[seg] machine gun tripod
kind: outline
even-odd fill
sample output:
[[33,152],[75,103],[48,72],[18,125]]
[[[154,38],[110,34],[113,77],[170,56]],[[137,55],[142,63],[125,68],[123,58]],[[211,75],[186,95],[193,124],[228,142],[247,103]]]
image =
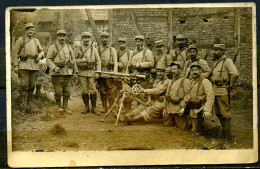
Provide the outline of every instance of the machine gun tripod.
[[[134,75],[118,73],[108,72],[97,72],[101,74],[101,77],[109,78],[113,78],[122,81],[122,90],[120,90],[120,93],[113,104],[108,111],[103,119],[101,119],[101,122],[104,122],[105,120],[109,115],[112,111],[112,110],[119,101],[120,104],[119,109],[117,115],[115,126],[118,126],[118,121],[121,113],[122,107],[123,104],[126,97],[129,97],[141,104],[147,106],[147,104],[140,99],[136,97],[140,92],[140,87],[137,82],[141,79],[145,79],[147,77],[144,75]],[[131,80],[135,82],[135,83],[132,87],[132,88],[127,84],[127,80],[128,81]]]

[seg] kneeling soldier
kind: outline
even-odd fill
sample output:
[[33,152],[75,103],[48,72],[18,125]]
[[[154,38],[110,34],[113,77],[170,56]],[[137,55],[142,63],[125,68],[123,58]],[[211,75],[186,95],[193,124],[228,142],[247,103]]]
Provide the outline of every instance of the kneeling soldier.
[[101,63],[99,55],[97,49],[93,47],[90,43],[91,37],[91,33],[89,32],[82,32],[81,36],[83,41],[83,45],[80,47],[76,48],[74,52],[78,69],[79,69],[78,78],[82,91],[82,98],[85,105],[85,109],[86,109],[82,114],[90,113],[89,101],[89,97],[90,98],[92,106],[92,113],[98,115],[100,115],[97,111],[96,107],[97,95],[96,96],[97,91],[96,86],[96,82],[95,77],[96,79],[99,77],[98,73],[95,73],[95,71],[101,71]]
[[190,110],[190,115],[192,119],[192,131],[198,132],[199,134],[202,132],[203,128],[203,123],[204,119],[208,119],[212,116],[212,112],[214,101],[214,97],[213,88],[211,82],[207,79],[205,79],[202,75],[203,69],[202,71],[202,66],[197,62],[193,62],[190,67],[192,75],[191,85],[190,98],[188,101],[188,106]]
[[58,30],[57,33],[57,42],[49,47],[47,57],[47,64],[50,69],[51,81],[54,87],[55,97],[57,108],[61,108],[61,98],[63,95],[63,105],[62,107],[65,113],[71,114],[73,113],[68,109],[68,101],[70,96],[72,84],[73,75],[74,75],[78,72],[73,52],[71,46],[67,45],[65,42],[66,36],[67,34],[65,30]]

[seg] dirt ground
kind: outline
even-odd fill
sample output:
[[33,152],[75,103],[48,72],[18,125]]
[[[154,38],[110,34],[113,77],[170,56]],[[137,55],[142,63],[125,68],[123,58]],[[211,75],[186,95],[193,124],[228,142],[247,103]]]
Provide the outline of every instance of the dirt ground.
[[[140,122],[130,126],[125,124],[119,123],[118,127],[114,127],[115,119],[112,114],[103,122],[99,121],[105,116],[96,116],[92,114],[82,114],[79,112],[83,111],[84,107],[79,91],[74,91],[69,102],[69,106],[73,112],[73,115],[64,115],[54,114],[52,110],[54,103],[53,101],[46,101],[50,98],[53,98],[53,93],[49,92],[42,95],[39,99],[35,100],[35,108],[36,112],[32,114],[23,114],[15,109],[15,106],[12,106],[12,131],[13,151],[66,151],[70,150],[74,151],[83,150],[147,150],[174,149],[224,149],[223,143],[221,139],[210,136],[199,136],[194,134],[189,130],[182,130],[176,127],[165,127],[160,119],[151,123]],[[233,149],[244,149],[253,147],[253,134],[252,127],[253,123],[252,90],[240,87],[238,87],[233,91],[232,108],[233,116],[231,129],[232,139],[228,144],[228,148]],[[18,96],[13,99],[13,105],[19,104]],[[102,106],[99,99],[98,106],[98,110]]]

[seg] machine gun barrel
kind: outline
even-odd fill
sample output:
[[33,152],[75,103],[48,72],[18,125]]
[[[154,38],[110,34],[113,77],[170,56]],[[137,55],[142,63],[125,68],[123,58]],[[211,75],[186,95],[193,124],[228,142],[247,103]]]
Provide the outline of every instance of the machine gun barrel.
[[121,73],[109,72],[97,71],[95,72],[100,74],[100,77],[107,78],[123,79],[130,79],[128,80],[136,78],[141,78],[145,79],[146,77],[146,75],[135,74]]

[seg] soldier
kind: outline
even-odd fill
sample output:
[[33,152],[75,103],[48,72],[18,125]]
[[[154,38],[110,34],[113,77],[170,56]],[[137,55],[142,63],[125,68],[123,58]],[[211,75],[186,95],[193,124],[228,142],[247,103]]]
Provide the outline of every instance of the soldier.
[[174,50],[170,52],[170,55],[174,61],[179,61],[181,63],[181,67],[184,67],[184,65],[187,59],[186,53],[187,51],[186,44],[186,40],[185,36],[184,36],[180,34],[179,33],[176,37],[176,42],[178,47]]
[[190,67],[192,74],[190,97],[188,101],[188,106],[190,110],[190,115],[192,119],[192,131],[196,132],[200,134],[202,133],[203,127],[203,123],[204,119],[208,119],[212,116],[212,112],[214,101],[214,95],[212,85],[210,81],[202,76],[203,69],[200,63],[196,62],[193,62]]
[[[118,40],[119,46],[119,50],[117,51],[118,67],[118,72],[125,73],[129,74],[129,66],[132,59],[133,53],[134,52],[126,48],[126,38],[119,38]],[[130,99],[132,98],[126,97],[124,101],[124,107],[126,111],[132,110],[131,109],[131,102],[134,100]],[[117,90],[122,90],[122,82],[120,81],[118,82],[117,83]],[[119,96],[119,93],[117,93],[117,96]]]
[[[73,113],[68,109],[68,100],[70,96],[72,84],[73,75],[77,74],[78,70],[76,64],[72,47],[65,43],[67,32],[66,34],[66,30],[58,30],[57,33],[57,42],[49,47],[47,55],[47,64],[50,69],[51,81],[54,87],[56,106],[54,110],[59,109],[61,110],[58,110],[66,113],[71,114]],[[61,98],[63,95],[63,102],[62,109],[60,109],[61,107]]]
[[202,74],[202,75],[204,78],[208,78],[211,70],[210,69],[207,62],[203,59],[199,59],[198,56],[198,50],[196,46],[197,45],[190,45],[187,50],[187,53],[189,60],[186,61],[184,67],[183,72],[183,76],[184,76],[189,79],[193,78],[192,77],[191,71],[190,69],[190,65],[195,62],[201,63],[199,64],[202,66],[202,70],[204,71]]
[[[138,121],[144,120],[147,122],[148,122],[153,119],[158,119],[162,118],[162,114],[164,107],[164,103],[163,105],[164,98],[163,96],[165,92],[168,85],[169,80],[165,75],[165,69],[163,68],[157,68],[156,71],[157,76],[156,80],[153,85],[153,89],[143,89],[142,87],[141,91],[147,94],[152,95],[154,96],[151,103],[150,102],[150,106],[141,111],[138,111],[138,112],[134,110],[133,112],[126,114],[126,120],[128,124],[131,124]],[[162,91],[161,88],[166,89]]]
[[145,48],[144,45],[144,36],[138,35],[139,36],[135,36],[135,41],[136,47],[133,54],[132,60],[130,64],[130,66],[132,73],[147,75],[147,79],[140,83],[140,85],[144,88],[148,88],[150,80],[150,76],[149,74],[154,65],[154,61],[152,53],[150,50]]
[[223,135],[225,139],[229,139],[230,129],[231,112],[230,111],[230,89],[233,88],[236,81],[239,75],[238,71],[236,67],[230,58],[225,57],[225,44],[214,44],[214,55],[213,60],[215,61],[214,66],[212,72],[212,77],[211,79],[213,84],[213,88],[215,96],[215,102],[214,109],[216,113],[216,114],[219,118],[223,129]]
[[[105,72],[112,72],[116,73],[118,70],[117,58],[116,51],[113,47],[109,47],[108,44],[109,33],[103,32],[100,35],[101,44],[98,48],[98,52],[101,60],[101,70]],[[112,104],[113,106],[114,100],[115,83],[114,79],[110,78],[108,78],[100,77],[98,80],[99,89],[100,91],[100,95],[103,107],[103,110],[100,112],[104,113],[107,112],[107,101],[108,101],[111,108]]]
[[91,33],[89,32],[82,32],[81,37],[82,37],[83,45],[80,47],[76,48],[74,52],[78,69],[79,69],[78,78],[82,91],[82,98],[85,105],[85,111],[81,113],[83,114],[90,113],[89,99],[91,100],[92,108],[92,113],[96,115],[100,115],[97,111],[96,107],[97,97],[96,80],[94,80],[99,78],[99,74],[94,72],[97,71],[101,71],[101,63],[99,55],[97,49],[93,47],[90,43],[91,37]]
[[39,62],[42,58],[43,60],[44,52],[38,39],[34,38],[35,28],[33,24],[32,23],[29,23],[25,24],[25,35],[19,38],[16,42],[12,52],[12,60],[14,68],[14,72],[17,73],[20,81],[20,92],[21,102],[20,106],[23,112],[24,111],[30,111],[31,104],[36,83],[38,75],[39,69]]
[[154,59],[154,69],[151,70],[151,73],[155,74],[155,70],[158,68],[166,69],[166,68],[170,67],[170,65],[172,62],[172,58],[168,55],[165,53],[165,45],[163,41],[161,40],[157,41],[156,40],[155,45],[157,53]]

